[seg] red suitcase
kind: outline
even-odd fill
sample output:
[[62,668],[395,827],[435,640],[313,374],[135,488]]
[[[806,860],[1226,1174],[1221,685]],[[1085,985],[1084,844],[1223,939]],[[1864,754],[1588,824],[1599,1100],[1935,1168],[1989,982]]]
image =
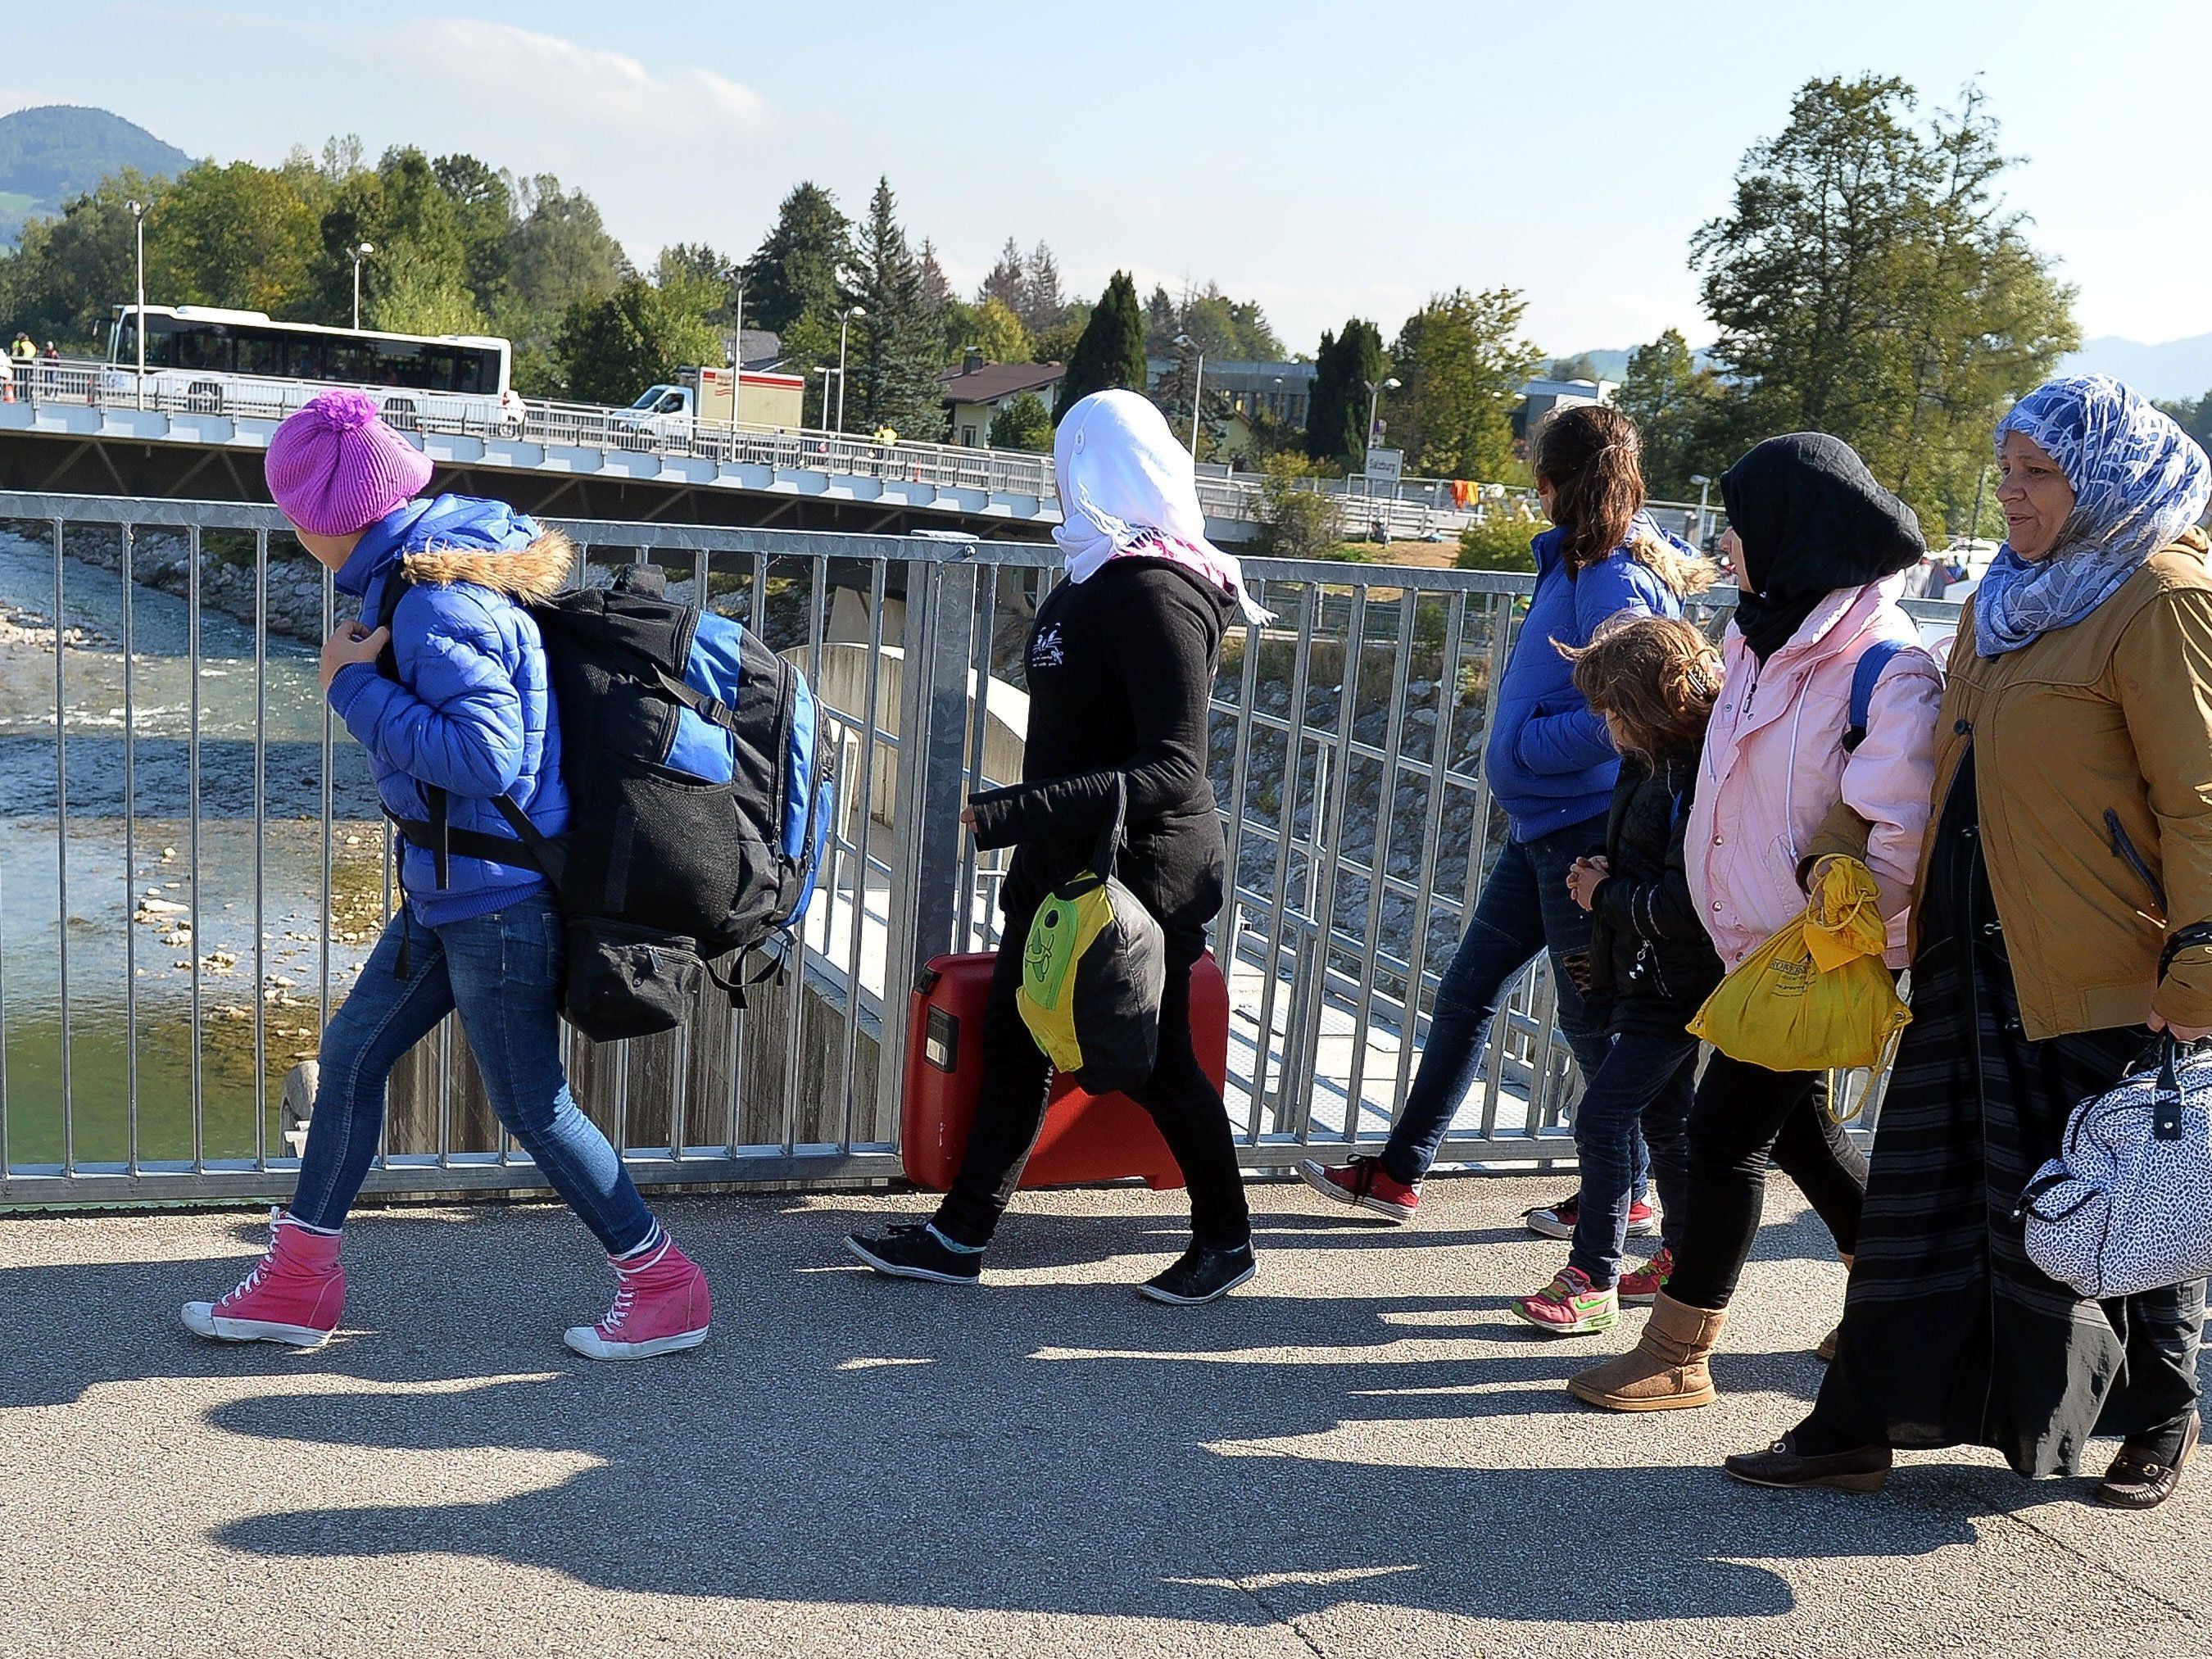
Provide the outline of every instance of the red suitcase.
[[[968,1139],[982,1070],[981,1030],[995,957],[989,953],[938,957],[927,964],[911,1002],[902,1109],[902,1157],[908,1179],[932,1190],[947,1190],[958,1171]],[[1181,1188],[1183,1177],[1148,1113],[1125,1095],[1093,1096],[1080,1090],[1071,1079],[1055,1077],[1042,1132],[1019,1183],[1025,1188],[1094,1183],[1139,1176],[1154,1189]],[[1192,970],[1192,1023],[1198,1060],[1218,1089],[1226,1077],[1229,1000],[1221,970],[1209,953]]]

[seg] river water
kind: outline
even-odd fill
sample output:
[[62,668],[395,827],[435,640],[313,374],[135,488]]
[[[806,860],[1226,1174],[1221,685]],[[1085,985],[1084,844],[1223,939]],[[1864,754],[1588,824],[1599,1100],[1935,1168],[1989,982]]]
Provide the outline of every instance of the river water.
[[[130,664],[124,660],[125,591],[118,574],[64,558],[58,686],[54,628],[57,569],[51,545],[0,532],[0,1097],[8,1167],[122,1162],[134,1151],[130,1101],[136,1077],[136,1153],[143,1160],[251,1158],[257,1152],[255,1045],[258,1010],[267,1143],[276,1147],[276,1084],[295,1060],[313,1052],[326,1008],[343,995],[380,921],[388,894],[384,842],[364,755],[339,725],[331,732],[328,777],[332,828],[324,830],[325,717],[312,649],[272,638],[258,668],[252,629],[210,610],[202,616],[198,668],[198,792],[192,787],[193,676],[185,602],[142,585],[129,590]],[[69,1124],[64,1130],[64,982],[66,986]],[[201,1042],[192,1041],[196,990]],[[325,846],[332,870],[326,907]]]

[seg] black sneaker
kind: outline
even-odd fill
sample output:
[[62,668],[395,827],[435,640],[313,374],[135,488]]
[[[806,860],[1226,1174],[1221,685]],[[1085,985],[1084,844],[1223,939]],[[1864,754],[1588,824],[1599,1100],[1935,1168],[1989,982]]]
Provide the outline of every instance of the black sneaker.
[[1139,1294],[1158,1302],[1178,1305],[1200,1305],[1218,1300],[1254,1277],[1257,1264],[1249,1243],[1225,1249],[1194,1243],[1174,1264],[1139,1287]]
[[878,1237],[851,1233],[845,1241],[850,1253],[877,1273],[889,1276],[952,1285],[978,1285],[984,1252],[951,1249],[926,1224],[900,1224]]

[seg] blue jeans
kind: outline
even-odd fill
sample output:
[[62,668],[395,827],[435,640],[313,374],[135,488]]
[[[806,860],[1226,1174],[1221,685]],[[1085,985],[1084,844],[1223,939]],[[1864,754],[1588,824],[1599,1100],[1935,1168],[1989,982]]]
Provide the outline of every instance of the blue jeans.
[[489,1097],[500,1120],[611,1255],[624,1255],[647,1240],[654,1223],[619,1156],[574,1103],[559,1056],[557,1011],[565,945],[562,919],[551,898],[542,891],[494,912],[434,927],[409,920],[404,908],[390,921],[351,991],[324,1031],[319,1053],[320,1079],[291,1214],[313,1227],[340,1228],[375,1157],[385,1114],[386,1080],[400,1057],[456,1008]]
[[1606,1057],[1588,1084],[1576,1109],[1575,1133],[1581,1173],[1580,1209],[1568,1260],[1601,1290],[1618,1283],[1626,1241],[1629,1205],[1638,1178],[1638,1128],[1662,1204],[1662,1241],[1671,1249],[1676,1241],[1689,1183],[1686,1124],[1693,1095],[1699,1043],[1691,1036],[1624,1033],[1613,1036]]
[[[1483,1050],[1506,985],[1543,949],[1551,953],[1559,1029],[1587,1078],[1595,1076],[1607,1051],[1603,1036],[1594,1025],[1560,958],[1588,950],[1591,918],[1575,903],[1565,883],[1573,860],[1602,845],[1607,822],[1603,815],[1526,842],[1511,842],[1501,852],[1479,896],[1474,913],[1437,990],[1426,1044],[1402,1111],[1380,1156],[1382,1168],[1394,1179],[1410,1184],[1425,1177],[1460,1107],[1480,1074]],[[1644,1187],[1640,1144],[1637,1190]]]

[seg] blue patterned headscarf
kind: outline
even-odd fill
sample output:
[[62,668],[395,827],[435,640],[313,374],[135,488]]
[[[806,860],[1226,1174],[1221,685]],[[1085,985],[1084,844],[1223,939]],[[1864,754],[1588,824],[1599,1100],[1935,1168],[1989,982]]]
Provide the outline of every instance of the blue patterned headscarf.
[[2017,430],[2051,457],[2075,494],[2074,507],[2050,554],[2039,560],[2022,560],[2008,544],[1992,562],[1974,595],[1977,651],[1987,659],[2027,646],[2045,632],[2079,623],[2112,595],[2154,554],[2200,520],[2212,497],[2212,459],[2179,425],[2130,388],[2107,375],[2086,375],[2051,380],[2021,399],[1997,425],[1996,441]]

